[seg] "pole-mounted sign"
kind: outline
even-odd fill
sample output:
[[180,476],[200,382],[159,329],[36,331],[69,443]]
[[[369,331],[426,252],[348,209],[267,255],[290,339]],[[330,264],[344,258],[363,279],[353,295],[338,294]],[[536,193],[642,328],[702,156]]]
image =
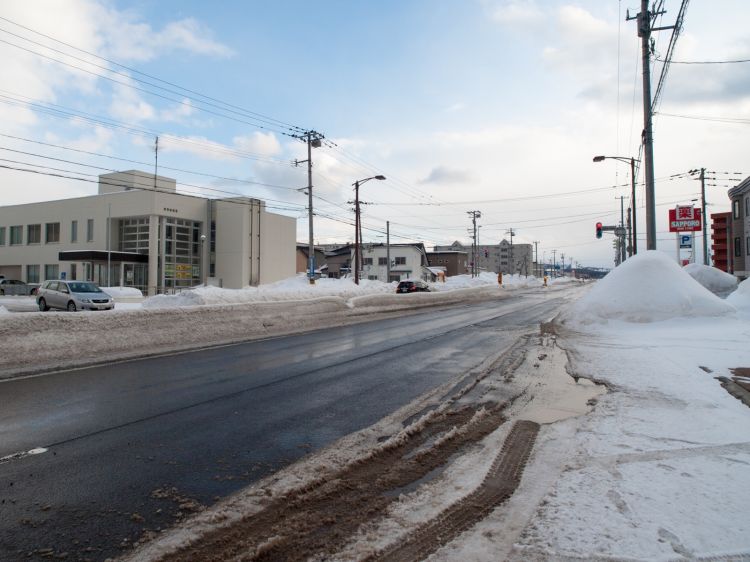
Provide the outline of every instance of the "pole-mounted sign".
[[690,206],[678,206],[674,209],[669,209],[669,228],[670,232],[694,232],[702,230],[702,218],[701,209]]

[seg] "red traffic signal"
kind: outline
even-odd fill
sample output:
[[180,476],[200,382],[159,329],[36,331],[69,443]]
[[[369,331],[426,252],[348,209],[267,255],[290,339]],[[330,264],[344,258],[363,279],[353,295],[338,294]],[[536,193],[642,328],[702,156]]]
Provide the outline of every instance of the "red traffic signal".
[[596,236],[598,239],[602,238],[602,224],[601,222],[597,222],[596,225]]

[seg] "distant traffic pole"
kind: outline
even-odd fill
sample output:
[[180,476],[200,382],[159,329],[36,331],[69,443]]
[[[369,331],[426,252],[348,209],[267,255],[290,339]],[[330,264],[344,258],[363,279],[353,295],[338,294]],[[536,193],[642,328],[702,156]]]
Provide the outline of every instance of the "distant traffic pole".
[[360,212],[359,189],[360,185],[372,179],[381,180],[386,180],[385,176],[381,175],[378,175],[355,181],[353,185],[355,190],[355,271],[355,284],[359,284],[359,278],[361,255],[361,217]]

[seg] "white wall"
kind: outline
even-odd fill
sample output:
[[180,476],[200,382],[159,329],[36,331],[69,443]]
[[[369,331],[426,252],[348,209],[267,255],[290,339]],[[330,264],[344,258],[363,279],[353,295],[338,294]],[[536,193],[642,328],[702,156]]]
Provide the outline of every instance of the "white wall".
[[265,284],[296,276],[296,218],[265,212],[261,212],[260,232],[260,283]]

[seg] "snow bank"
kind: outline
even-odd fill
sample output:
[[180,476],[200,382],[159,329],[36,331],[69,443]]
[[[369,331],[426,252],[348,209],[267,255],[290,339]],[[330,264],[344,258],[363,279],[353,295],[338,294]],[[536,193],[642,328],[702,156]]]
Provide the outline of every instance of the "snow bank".
[[737,277],[715,268],[701,264],[694,263],[686,265],[683,269],[694,279],[707,289],[718,296],[725,297],[737,288]]
[[136,298],[143,297],[142,292],[138,289],[134,287],[100,287],[104,292],[108,294],[115,299],[122,298]]
[[189,306],[237,304],[245,304],[257,302],[286,301],[301,301],[313,298],[336,296],[346,299],[361,295],[389,293],[395,291],[395,283],[389,284],[377,281],[361,280],[359,286],[351,279],[341,279],[323,278],[316,280],[315,285],[310,284],[304,273],[272,284],[244,288],[238,290],[207,286],[198,287],[173,295],[159,295],[149,298],[142,303],[145,309],[174,308]]
[[704,288],[663,252],[647,251],[627,260],[599,281],[590,292],[570,307],[561,317],[563,322],[574,325],[583,326],[590,324],[605,323],[609,320],[644,323],[661,321],[681,317],[709,317],[726,315],[734,312],[735,308]]
[[750,279],[746,279],[738,285],[737,289],[733,293],[728,296],[726,300],[739,311],[745,314],[750,314]]
[[4,306],[0,305],[0,315],[5,314],[10,314],[10,313]]

